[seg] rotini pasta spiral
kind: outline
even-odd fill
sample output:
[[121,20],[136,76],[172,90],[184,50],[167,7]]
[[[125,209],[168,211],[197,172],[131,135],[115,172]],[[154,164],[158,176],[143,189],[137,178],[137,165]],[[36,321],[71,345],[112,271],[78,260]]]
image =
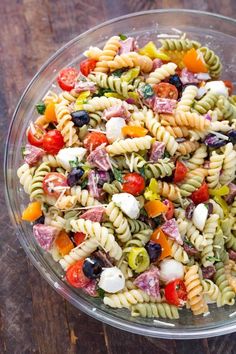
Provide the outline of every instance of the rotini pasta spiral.
[[50,168],[48,164],[49,163],[42,163],[36,170],[34,175],[32,181],[30,189],[30,199],[32,200],[34,199],[39,201],[44,199],[43,182],[43,180],[46,175],[46,174],[50,172]]
[[123,254],[126,255],[130,252],[132,246],[133,247],[144,247],[145,245],[150,239],[152,232],[152,230],[150,229],[145,229],[147,230],[143,230],[138,233],[132,235],[132,239],[125,243],[123,250]]
[[90,117],[89,126],[92,128],[96,128],[98,124],[99,125],[101,124],[102,120],[101,115],[102,117],[102,112],[98,111],[94,112],[90,112],[89,117]]
[[124,81],[121,81],[121,79],[117,77],[111,75],[109,76],[104,73],[97,73],[95,74],[91,74],[88,76],[89,80],[93,81],[94,82],[99,86],[103,88],[109,88],[113,91],[115,91],[125,97],[129,97],[128,92],[133,90],[133,86]]
[[101,72],[105,73],[109,71],[108,62],[112,60],[116,55],[120,47],[120,43],[119,39],[121,39],[117,36],[112,36],[106,43],[101,54],[99,56],[99,60],[97,63],[94,71],[97,72]]
[[175,71],[177,67],[177,65],[173,63],[167,63],[169,64],[164,64],[159,68],[155,69],[155,71],[151,72],[147,79],[146,80],[147,83],[152,85],[156,84],[160,82],[164,79],[170,76],[175,74]]
[[80,186],[75,186],[71,188],[71,195],[77,197],[77,201],[83,206],[93,206],[100,205],[101,203],[90,195],[88,191],[89,190],[82,190]]
[[180,192],[178,187],[176,185],[172,184],[166,182],[158,181],[158,191],[160,195],[173,201],[177,199],[178,199],[179,193]]
[[75,207],[77,200],[77,196],[66,195],[62,195],[64,196],[59,197],[56,203],[57,208],[63,210],[68,210],[73,208],[74,207]]
[[214,79],[216,79],[220,76],[222,68],[222,66],[221,62],[219,58],[213,51],[206,47],[202,47],[197,50],[201,53],[202,53],[204,61],[208,67],[210,76]]
[[120,209],[113,203],[115,202],[110,202],[106,208],[106,213],[110,220],[114,226],[117,236],[122,243],[126,242],[131,238],[131,234],[128,222],[127,220]]
[[203,232],[203,237],[204,237],[206,241],[206,245],[201,253],[201,261],[204,267],[205,267],[209,266],[213,264],[213,262],[210,257],[214,257],[213,242],[213,241],[218,223],[219,216],[217,214],[213,214],[207,219]]
[[[188,128],[183,126],[184,127],[177,127],[168,125],[168,121],[167,123],[167,127],[166,125],[165,128],[172,136],[176,138],[180,138],[187,137],[189,135],[189,131]],[[162,120],[161,121],[161,125],[165,125]]]
[[219,307],[222,306],[221,295],[220,291],[218,287],[214,282],[209,279],[203,279],[201,282],[201,283],[203,287],[203,292],[205,299],[207,303],[212,303],[210,302],[217,303],[218,308]]
[[109,108],[115,105],[119,105],[124,104],[124,102],[118,98],[101,96],[102,97],[95,97],[89,100],[88,101],[87,103],[83,104],[83,109],[89,112],[90,112],[102,111]]
[[196,228],[191,221],[187,220],[189,221],[186,220],[187,224],[187,230],[186,234],[187,238],[194,246],[197,250],[202,251],[206,245],[207,243],[204,237]]
[[180,188],[180,192],[181,196],[186,197],[190,196],[192,193],[200,187],[203,181],[203,180],[202,176],[201,176],[195,175],[197,176],[193,176],[188,179],[182,184],[181,184]]
[[162,45],[160,49],[162,51],[179,51],[179,52],[191,50],[189,49],[193,48],[198,49],[201,45],[199,42],[187,39],[188,38],[181,38],[177,39],[171,38],[167,38],[169,39],[159,39],[159,41],[161,44]]
[[234,267],[235,269],[235,262],[234,262],[231,260],[227,262],[224,266],[226,276],[228,281],[230,285],[236,294],[236,277],[232,275],[232,271]]
[[236,107],[231,104],[224,96],[219,96],[219,98],[217,102],[217,106],[218,108],[221,112],[225,120],[226,118],[228,121],[232,121],[236,119]]
[[190,85],[186,87],[182,94],[182,96],[180,100],[177,105],[176,111],[186,112],[190,112],[192,106],[194,102],[194,100],[198,92],[198,88],[197,87],[193,85]]
[[235,164],[236,156],[236,152],[233,147],[233,145],[232,143],[228,143],[224,148],[224,158],[222,167],[222,171],[220,171],[220,173],[219,180],[222,185],[226,185],[234,180],[236,171],[236,162]]
[[101,56],[103,52],[102,50],[95,46],[90,46],[88,50],[84,52],[84,54],[85,56],[98,61]]
[[223,164],[224,159],[224,155],[222,154],[218,154],[214,151],[213,151],[210,157],[210,162],[208,172],[207,181],[210,188],[214,188],[218,185],[220,176],[220,174]]
[[146,73],[150,72],[152,69],[152,61],[148,56],[137,54],[139,53],[134,52],[130,52],[130,53],[123,54],[115,56],[114,60],[108,62],[108,64],[109,68],[113,71],[122,68],[128,67],[132,68],[136,66],[139,66],[141,71],[145,72]]
[[56,155],[46,154],[45,154],[42,159],[43,162],[48,163],[49,166],[55,168],[59,167],[60,165],[56,157]]
[[61,133],[63,137],[66,146],[68,147],[75,146],[79,146],[79,141],[77,133],[76,135],[76,130],[74,126],[74,123],[72,122],[70,112],[68,108],[64,103],[59,103],[61,104],[56,104],[55,109],[55,111],[57,119],[58,124],[57,125],[57,129],[62,132]]
[[145,223],[139,220],[135,220],[133,219],[127,218],[131,233],[134,234],[134,233],[138,233],[143,230],[150,229],[149,225],[148,225]]
[[113,308],[130,308],[131,305],[134,305],[138,303],[149,302],[157,302],[158,299],[153,298],[143,291],[139,289],[134,289],[132,290],[126,291],[115,294],[110,295],[106,295],[103,300],[105,305],[107,305]]
[[106,192],[110,195],[116,194],[121,192],[122,188],[122,186],[120,182],[116,180],[111,183],[104,183],[103,188],[104,191]]
[[159,318],[178,319],[179,317],[178,308],[175,306],[162,302],[164,303],[159,303],[155,304],[151,303],[143,303],[131,306],[131,315],[134,317],[138,316],[150,318]]
[[236,250],[236,236],[232,233],[232,229],[235,221],[233,217],[230,216],[221,221],[221,225],[224,236],[225,238],[226,236],[226,248],[229,249],[229,248],[234,250],[235,252]]
[[132,138],[130,138],[118,141],[116,141],[112,144],[106,147],[107,152],[111,155],[118,155],[123,153],[132,152],[137,152],[140,150],[146,150],[150,149],[152,141],[152,137],[147,135],[148,136],[137,138],[130,139]]
[[172,175],[173,169],[174,171],[174,166],[173,162],[169,161],[171,160],[167,158],[163,159],[159,159],[158,162],[153,164],[151,163],[146,164],[144,168],[144,172],[146,177],[150,179],[151,178],[164,178],[164,177]]
[[[196,113],[186,112],[181,111],[177,110],[174,119],[174,125],[187,126],[191,128],[193,128],[197,130],[202,131],[206,130],[210,125],[210,121],[206,119],[204,118],[206,117],[201,116]],[[172,125],[171,123],[170,121],[170,125]]]
[[184,264],[187,264],[189,262],[189,258],[188,255],[184,249],[177,243],[173,240],[171,240],[169,239],[168,241],[170,245],[171,249],[171,255],[175,260]]
[[199,269],[198,265],[193,265],[188,268],[186,274],[185,272],[184,281],[186,287],[187,293],[188,302],[192,311],[194,315],[199,315],[207,312],[208,311],[208,307],[203,297],[203,290],[200,279],[199,274]]
[[230,285],[227,279],[224,267],[224,265],[222,262],[218,262],[215,264],[216,272],[214,277],[214,281],[215,283],[219,288],[222,295],[222,306],[227,305],[234,305],[235,301],[235,294],[233,289]]
[[178,144],[177,154],[186,155],[191,153],[198,149],[199,145],[200,144],[196,141],[189,141],[187,140],[183,142]]
[[202,144],[194,153],[191,158],[187,161],[186,162],[186,166],[191,170],[193,170],[203,165],[205,157],[207,156],[207,150],[206,145],[204,145]]
[[30,168],[28,164],[25,163],[19,167],[17,171],[17,175],[20,181],[20,184],[23,185],[24,191],[28,194],[30,194],[32,181],[33,180],[33,176],[36,168],[34,167]]
[[211,92],[208,92],[205,96],[198,101],[194,103],[193,108],[196,111],[200,114],[205,114],[210,110],[214,109],[216,105],[218,99],[218,95],[215,94]]
[[96,250],[99,245],[97,240],[93,238],[91,238],[86,240],[78,246],[71,250],[69,254],[65,255],[59,262],[63,269],[66,270],[77,261],[81,259],[83,259],[87,257]]
[[101,226],[100,223],[96,222],[92,222],[89,220],[79,219],[77,220],[71,220],[71,225],[74,232],[82,232],[96,239],[98,243],[105,251],[109,253],[111,257],[117,260],[121,258],[122,254],[122,250],[121,248],[115,240],[113,235],[109,234],[109,232],[107,228]]
[[160,124],[155,118],[152,111],[150,110],[146,113],[145,118],[145,125],[147,128],[151,133],[157,140],[165,143],[167,151],[172,155],[175,153],[178,147],[178,143],[176,142],[174,137],[170,135],[170,133],[163,127]]

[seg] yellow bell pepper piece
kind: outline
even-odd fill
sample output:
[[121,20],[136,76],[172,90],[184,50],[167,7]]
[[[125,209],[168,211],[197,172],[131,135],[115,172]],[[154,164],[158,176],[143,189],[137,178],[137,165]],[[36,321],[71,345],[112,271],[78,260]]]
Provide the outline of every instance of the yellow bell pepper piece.
[[139,50],[139,54],[148,56],[149,57],[152,59],[153,59],[157,58],[165,61],[169,61],[170,59],[168,55],[158,50],[155,44],[151,41],[144,46],[144,47]]

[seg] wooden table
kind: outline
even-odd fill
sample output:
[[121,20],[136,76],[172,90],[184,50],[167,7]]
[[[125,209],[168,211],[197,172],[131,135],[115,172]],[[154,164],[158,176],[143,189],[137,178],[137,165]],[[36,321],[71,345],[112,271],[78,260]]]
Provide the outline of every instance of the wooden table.
[[[1,172],[1,182],[0,201],[2,208],[2,212],[0,216],[1,230],[0,257],[0,267],[1,273],[0,284],[0,353],[17,354],[29,353],[60,354],[74,353],[85,354],[96,353],[103,354],[107,353],[112,354],[122,353],[127,354],[155,353],[160,354],[183,354],[187,353],[196,354],[224,353],[231,354],[236,353],[236,335],[229,335],[208,339],[186,341],[182,340],[177,341],[148,338],[124,332],[101,323],[85,315],[60,297],[45,281],[28,261],[15,236],[8,217],[5,204],[3,188],[3,177]],[[158,8],[190,8],[219,13],[228,16],[236,15],[236,0],[230,0],[155,0],[104,0],[100,1],[88,0],[0,0],[0,52],[1,56],[0,75],[1,88],[0,99],[1,114],[0,125],[1,162],[3,162],[3,155],[4,143],[11,115],[23,89],[42,64],[53,52],[75,36],[92,27],[110,18],[137,11]]]

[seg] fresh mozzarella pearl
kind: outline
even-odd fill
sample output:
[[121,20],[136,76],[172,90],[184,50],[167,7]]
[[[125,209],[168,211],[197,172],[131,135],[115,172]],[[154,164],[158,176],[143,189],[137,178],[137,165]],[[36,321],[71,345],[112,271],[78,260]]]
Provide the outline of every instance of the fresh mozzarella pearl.
[[223,81],[210,81],[212,82],[207,82],[205,86],[203,87],[205,88],[211,92],[218,95],[222,95],[226,97],[228,97],[228,90]]
[[81,147],[75,147],[73,148],[65,148],[60,150],[56,157],[58,162],[60,163],[62,167],[68,171],[70,171],[71,170],[70,161],[75,161],[77,157],[80,162],[86,154],[86,149]]
[[160,264],[160,278],[163,282],[168,283],[176,279],[183,279],[184,277],[184,267],[183,267],[182,263],[172,259],[165,259],[167,260],[163,260]]
[[194,210],[192,218],[193,225],[194,224],[198,230],[203,231],[208,215],[208,210],[206,206],[203,203],[199,203]]
[[125,286],[125,279],[123,274],[119,268],[115,267],[110,267],[112,268],[106,268],[102,271],[98,285],[98,286],[106,292],[111,293],[115,293],[121,291]]
[[125,214],[130,218],[133,219],[137,219],[139,215],[140,211],[140,205],[138,201],[134,196],[128,193],[120,193],[118,194],[114,194],[112,198],[112,200],[122,211]]
[[117,140],[118,139],[123,139],[122,128],[123,127],[127,124],[126,123],[124,119],[119,117],[114,117],[116,118],[111,118],[106,124],[106,136],[109,142],[111,143]]

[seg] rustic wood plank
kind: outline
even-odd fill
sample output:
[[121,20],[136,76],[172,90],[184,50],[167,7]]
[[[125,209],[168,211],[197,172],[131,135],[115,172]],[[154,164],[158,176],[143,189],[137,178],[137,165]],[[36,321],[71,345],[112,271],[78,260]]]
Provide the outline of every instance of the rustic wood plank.
[[[24,253],[14,235],[13,229],[9,224],[3,193],[3,188],[0,188],[0,203],[2,210],[0,217],[1,232],[0,253],[1,280],[0,295],[0,353],[12,353],[79,354],[102,353],[117,354],[121,352],[143,354],[141,353],[179,354],[196,353],[211,354],[235,353],[236,336],[233,334],[221,337],[196,341],[178,341],[147,338],[121,331],[103,324],[81,313],[71,305],[65,302],[41,277],[37,271],[27,261]],[[63,44],[78,34],[110,18],[137,11],[159,8],[190,8],[220,13],[227,16],[233,16],[236,12],[236,0],[230,0],[207,0],[154,0],[102,0],[98,3],[93,0],[59,0],[55,1],[45,0],[0,0],[0,53],[1,57],[0,76],[0,82],[4,88],[0,93],[1,118],[0,123],[0,148],[3,152],[8,123],[7,119],[12,113],[22,90],[46,59]],[[3,177],[0,173],[0,186],[3,187]],[[0,154],[0,163],[3,163],[3,154]]]

